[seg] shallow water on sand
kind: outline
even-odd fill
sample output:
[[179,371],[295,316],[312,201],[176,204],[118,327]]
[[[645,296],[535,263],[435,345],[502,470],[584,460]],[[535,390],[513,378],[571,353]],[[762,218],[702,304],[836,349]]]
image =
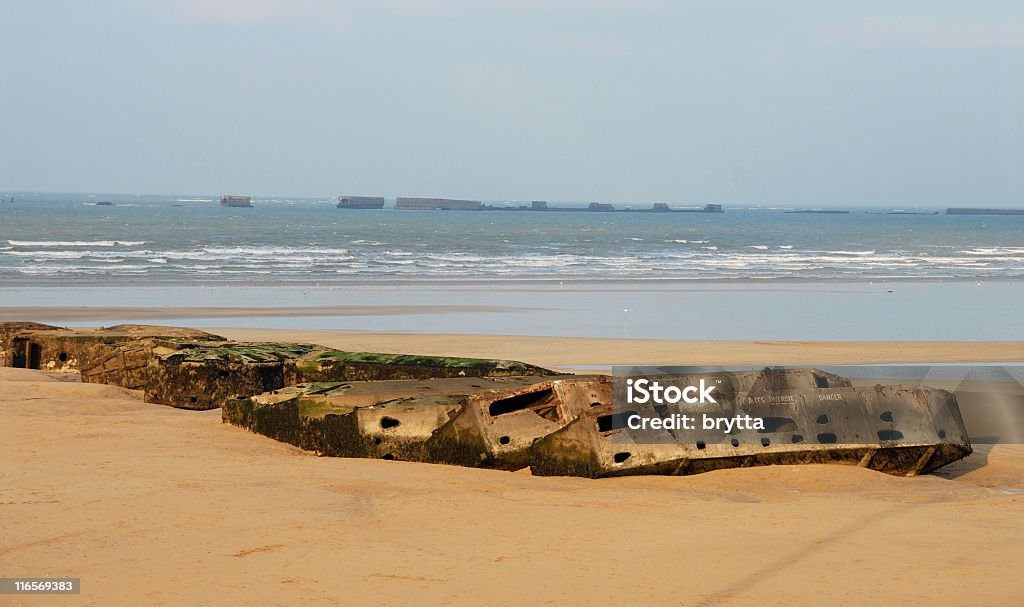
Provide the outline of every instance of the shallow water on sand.
[[[94,325],[128,321],[208,327],[270,327],[300,329],[339,329],[401,332],[725,340],[873,341],[908,340],[1024,341],[1024,315],[1019,313],[1024,296],[1024,282],[895,282],[880,283],[666,284],[630,283],[580,284],[388,285],[297,287],[271,286],[201,287],[109,287],[88,289],[72,287],[9,287],[0,293],[0,320],[30,319],[68,324],[69,306],[156,308],[150,318],[144,310],[129,316],[112,310],[89,321],[89,311],[70,324]],[[158,310],[166,306],[228,308],[207,315]],[[286,313],[270,317],[245,308],[287,308]],[[44,307],[64,307],[64,311],[45,312]]]

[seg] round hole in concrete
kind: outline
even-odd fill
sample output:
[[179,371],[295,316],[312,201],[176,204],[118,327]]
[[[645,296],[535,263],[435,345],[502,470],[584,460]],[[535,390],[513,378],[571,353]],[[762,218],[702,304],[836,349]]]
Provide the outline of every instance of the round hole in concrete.
[[499,443],[503,445],[506,445],[510,443],[510,437],[508,436],[503,436],[499,438]]
[[631,457],[631,453],[627,452],[619,452],[614,455],[614,459],[615,463],[623,463]]
[[733,447],[738,447],[739,445],[740,444],[738,439],[733,438],[731,441],[730,441]]
[[817,442],[820,444],[837,444],[837,435],[833,433],[820,433],[816,435]]

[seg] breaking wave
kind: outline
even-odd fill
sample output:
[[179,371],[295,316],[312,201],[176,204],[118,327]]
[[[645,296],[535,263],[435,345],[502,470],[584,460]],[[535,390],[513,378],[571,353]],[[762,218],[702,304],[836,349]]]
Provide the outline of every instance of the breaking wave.
[[92,241],[30,241],[8,240],[9,245],[23,247],[58,247],[62,246],[75,247],[95,246],[100,247],[129,246],[137,246],[145,244],[145,241],[120,241],[114,240]]

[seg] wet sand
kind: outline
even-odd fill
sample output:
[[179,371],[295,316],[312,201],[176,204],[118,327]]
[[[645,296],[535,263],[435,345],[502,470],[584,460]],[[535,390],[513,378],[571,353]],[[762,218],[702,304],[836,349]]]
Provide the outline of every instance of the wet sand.
[[[902,479],[854,467],[788,466],[714,472],[697,476],[584,480],[387,461],[320,458],[220,422],[220,411],[194,412],[143,403],[130,391],[27,370],[0,369],[0,427],[4,428],[0,478],[0,576],[81,576],[83,592],[77,597],[0,597],[0,604],[51,605],[167,604],[172,605],[294,604],[315,605],[384,604],[515,605],[551,604],[752,605],[959,604],[1018,605],[1024,585],[1019,576],[1024,557],[1024,445],[978,445],[976,454],[933,475]],[[236,339],[295,339],[351,348],[520,358],[543,365],[610,365],[618,361],[703,364],[730,362],[822,363],[1023,360],[1019,344],[856,344],[676,342],[301,332],[260,330],[221,330]]]
[[488,313],[521,311],[526,309],[507,306],[473,305],[337,305],[332,306],[276,307],[237,307],[203,306],[178,307],[174,306],[98,307],[45,306],[41,307],[0,306],[0,321],[19,321],[29,317],[40,322],[72,323],[117,322],[193,319],[242,318],[260,317],[265,318],[295,317],[376,316]]
[[511,336],[500,335],[402,334],[349,331],[213,328],[212,332],[237,340],[272,340],[310,342],[349,350],[517,359],[548,367],[584,366],[609,369],[614,365],[763,365],[911,363],[949,362],[1024,362],[1024,342],[964,342],[954,341],[884,342],[730,341]]

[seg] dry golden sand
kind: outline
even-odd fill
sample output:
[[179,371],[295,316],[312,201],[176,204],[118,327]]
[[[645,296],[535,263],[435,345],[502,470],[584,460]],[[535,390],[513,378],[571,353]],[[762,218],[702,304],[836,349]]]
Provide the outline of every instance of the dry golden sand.
[[[67,576],[83,578],[80,597],[0,597],[0,604],[51,605],[365,605],[378,604],[541,605],[1020,605],[1024,589],[1024,493],[1024,446],[979,446],[977,454],[936,476],[897,478],[854,467],[808,466],[719,471],[692,477],[644,477],[593,481],[397,462],[322,458],[221,423],[219,411],[190,412],[144,403],[120,388],[74,383],[36,371],[1,369],[0,380],[0,576]],[[749,362],[808,363],[936,360],[944,354],[964,360],[1011,356],[1004,346],[847,345],[811,344],[673,344],[637,341],[384,335],[222,330],[235,339],[300,339],[345,347],[513,357],[547,365],[627,362]]]

